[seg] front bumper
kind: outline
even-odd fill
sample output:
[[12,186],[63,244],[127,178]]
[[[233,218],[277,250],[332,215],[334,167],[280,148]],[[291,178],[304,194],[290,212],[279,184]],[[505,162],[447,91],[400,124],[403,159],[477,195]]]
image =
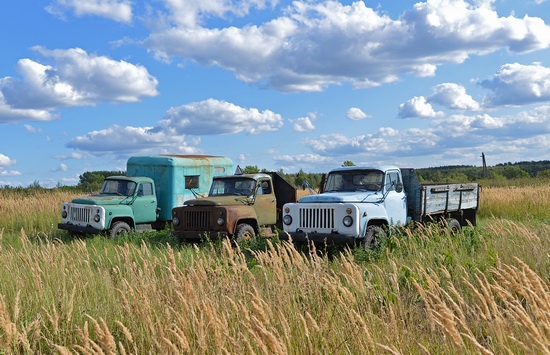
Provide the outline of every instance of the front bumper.
[[80,226],[66,223],[59,223],[58,225],[58,229],[66,230],[72,232],[80,233],[85,234],[99,234],[103,232],[104,231],[93,227],[84,226]]
[[175,237],[179,240],[192,241],[198,241],[206,239],[214,240],[215,239],[224,238],[228,236],[228,232],[212,231],[183,231],[173,230],[171,235]]
[[316,233],[294,232],[290,232],[284,231],[279,234],[279,239],[284,240],[288,240],[292,239],[292,241],[297,242],[306,242],[323,243],[346,244],[355,242],[357,238],[353,235],[348,235],[336,233]]

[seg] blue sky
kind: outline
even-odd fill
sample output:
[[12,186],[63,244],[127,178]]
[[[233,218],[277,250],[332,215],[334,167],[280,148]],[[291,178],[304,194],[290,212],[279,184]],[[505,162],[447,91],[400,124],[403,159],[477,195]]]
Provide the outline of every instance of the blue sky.
[[480,165],[483,151],[489,164],[550,159],[550,0],[525,0],[331,1],[223,0],[22,0],[1,2],[0,8],[0,101],[0,185],[27,186],[37,180],[42,186],[73,185],[84,171],[124,170],[127,158],[134,155],[173,154],[228,155],[236,164],[290,172],[325,172],[349,159],[358,165],[391,164],[416,168],[445,165]]

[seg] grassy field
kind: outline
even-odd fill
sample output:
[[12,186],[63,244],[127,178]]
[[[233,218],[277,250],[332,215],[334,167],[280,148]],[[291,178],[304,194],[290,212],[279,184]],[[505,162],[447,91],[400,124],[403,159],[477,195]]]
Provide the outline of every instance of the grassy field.
[[0,353],[208,353],[284,354],[289,353],[410,354],[519,353],[550,354],[550,186],[527,186],[519,188],[483,188],[478,226],[453,236],[433,227],[407,229],[393,235],[380,250],[368,251],[347,248],[293,246],[274,239],[258,241],[243,249],[233,248],[226,242],[194,245],[180,244],[170,237],[169,231],[134,234],[115,241],[99,236],[72,240],[56,229],[60,202],[73,196],[56,190],[28,192],[2,191],[0,197]]

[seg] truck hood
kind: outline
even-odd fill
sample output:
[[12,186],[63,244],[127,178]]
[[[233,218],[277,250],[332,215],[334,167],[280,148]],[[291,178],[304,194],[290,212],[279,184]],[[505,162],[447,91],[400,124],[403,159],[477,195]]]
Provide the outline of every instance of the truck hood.
[[120,204],[124,201],[130,200],[128,196],[104,195],[91,195],[89,196],[80,197],[72,200],[73,203],[89,205],[116,205]]
[[373,203],[378,202],[383,198],[383,194],[380,192],[362,191],[358,192],[356,191],[354,192],[328,192],[320,194],[314,195],[310,195],[302,197],[298,202],[301,203],[348,203],[369,202]]
[[214,197],[209,197],[198,199],[189,200],[184,203],[184,205],[191,206],[218,206],[222,205],[226,206],[233,205],[248,205],[252,200],[244,196],[216,196]]

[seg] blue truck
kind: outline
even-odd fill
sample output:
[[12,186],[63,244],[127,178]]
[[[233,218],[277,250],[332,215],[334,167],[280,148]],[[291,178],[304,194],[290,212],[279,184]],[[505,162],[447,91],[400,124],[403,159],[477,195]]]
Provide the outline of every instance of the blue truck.
[[279,234],[280,238],[296,241],[331,242],[354,242],[360,244],[367,249],[377,246],[386,236],[391,227],[407,225],[411,221],[422,223],[440,221],[454,230],[460,230],[463,226],[476,225],[476,215],[479,203],[479,185],[475,183],[451,184],[421,184],[413,168],[401,169],[395,166],[358,167],[354,166],[338,168],[331,171],[322,185],[322,193],[303,197],[297,203],[288,203],[283,206],[283,221],[284,233]]
[[172,219],[172,208],[183,205],[185,201],[208,194],[213,177],[231,174],[234,168],[232,160],[226,157],[203,155],[156,155],[154,156],[139,156],[128,158],[126,176],[113,176],[106,178],[99,193],[74,199],[70,202],[64,202],[61,207],[62,223],[58,223],[58,228],[73,234],[97,234],[105,232],[112,238],[132,230],[163,229]]

